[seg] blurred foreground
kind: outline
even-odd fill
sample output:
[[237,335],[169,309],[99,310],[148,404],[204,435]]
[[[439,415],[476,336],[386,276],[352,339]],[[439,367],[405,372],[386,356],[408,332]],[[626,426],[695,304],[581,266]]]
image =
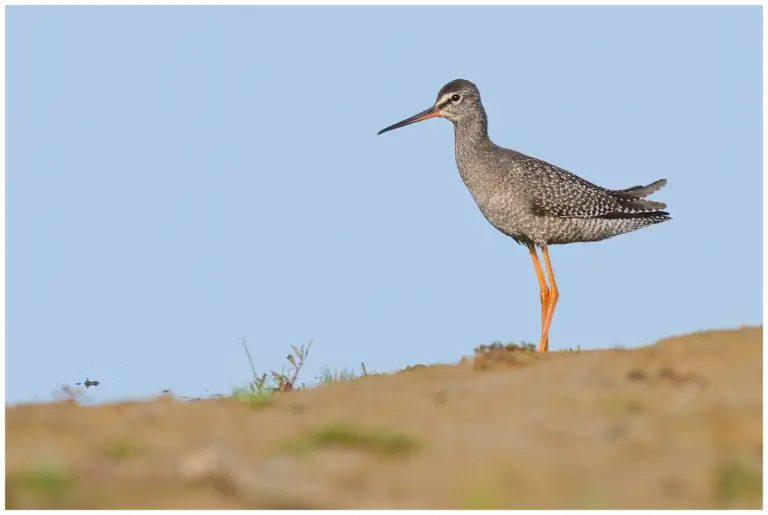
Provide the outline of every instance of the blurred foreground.
[[414,367],[391,375],[371,375],[318,388],[271,395],[185,402],[169,398],[88,408],[69,402],[6,408],[6,503],[8,508],[642,508],[762,508],[762,327],[727,331],[712,331],[672,338],[642,349],[535,353],[517,348],[484,349],[457,365]]

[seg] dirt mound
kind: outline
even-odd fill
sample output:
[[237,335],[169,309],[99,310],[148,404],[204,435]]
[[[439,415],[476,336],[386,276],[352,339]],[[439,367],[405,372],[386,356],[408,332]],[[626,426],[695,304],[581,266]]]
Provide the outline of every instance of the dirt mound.
[[167,399],[86,408],[70,402],[6,408],[6,501],[9,508],[686,508],[762,508],[762,327],[729,331],[712,331],[672,338],[642,349],[536,353],[516,347],[487,347],[457,365],[417,367],[399,373],[366,377],[323,387],[256,398],[253,402],[231,399],[184,402]]

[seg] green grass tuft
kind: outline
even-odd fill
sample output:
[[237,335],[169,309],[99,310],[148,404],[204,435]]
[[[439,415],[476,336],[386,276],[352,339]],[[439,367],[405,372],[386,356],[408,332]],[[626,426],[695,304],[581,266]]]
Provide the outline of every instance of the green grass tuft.
[[138,446],[125,441],[117,441],[105,447],[103,451],[106,456],[116,461],[123,461],[137,457],[141,454],[141,450]]
[[321,384],[327,385],[343,381],[348,381],[360,377],[356,372],[343,369],[333,369],[329,367],[325,367],[321,373],[321,376],[318,378]]
[[497,340],[488,345],[480,345],[474,349],[475,354],[480,354],[497,350],[514,351],[528,351],[535,352],[537,348],[536,344],[523,342],[519,343],[512,343],[514,342],[504,343]]
[[758,469],[749,467],[737,462],[727,462],[720,465],[716,470],[715,485],[716,505],[720,508],[740,507],[753,509],[761,506],[762,498],[762,472]]
[[305,452],[320,448],[331,447],[341,447],[357,449],[383,455],[402,455],[412,453],[421,446],[420,442],[409,436],[392,432],[382,428],[374,429],[366,429],[340,424],[323,426],[307,436],[288,443],[286,449],[292,452]]
[[347,381],[370,375],[364,363],[361,363],[361,372],[339,369],[325,368],[314,384],[299,383],[298,379],[308,356],[313,341],[299,347],[291,346],[292,352],[286,358],[288,365],[279,372],[273,371],[261,374],[257,373],[251,354],[245,342],[241,341],[251,370],[252,378],[247,387],[233,390],[232,395],[237,399],[248,402],[255,408],[261,408],[271,405],[273,394],[293,391],[320,385],[327,385],[343,381]]
[[[313,341],[299,347],[291,346],[292,352],[286,358],[289,365],[288,370],[284,366],[280,373],[271,370],[270,374],[265,373],[257,374],[252,357],[244,340],[242,342],[251,370],[253,378],[246,389],[237,389],[232,393],[237,398],[252,401],[254,397],[271,395],[277,393],[288,392],[307,386],[298,384],[298,377],[305,363]],[[260,406],[263,401],[256,401]]]
[[321,376],[317,378],[320,384],[324,385],[333,384],[339,382],[348,381],[375,374],[370,374],[367,369],[364,363],[361,363],[361,372],[351,371],[343,368],[341,369],[333,369],[326,366],[321,373]]
[[6,509],[16,509],[21,499],[30,498],[35,500],[35,506],[40,509],[54,508],[61,505],[64,500],[71,492],[74,485],[74,480],[67,472],[55,466],[49,465],[43,465],[6,477]]
[[65,472],[57,467],[47,466],[43,466],[22,473],[19,478],[20,485],[28,490],[44,495],[59,495],[69,490],[73,482],[70,476]]
[[238,400],[248,403],[252,409],[262,409],[271,406],[274,402],[273,392],[260,391],[252,384],[246,389],[238,389],[233,392],[233,396]]

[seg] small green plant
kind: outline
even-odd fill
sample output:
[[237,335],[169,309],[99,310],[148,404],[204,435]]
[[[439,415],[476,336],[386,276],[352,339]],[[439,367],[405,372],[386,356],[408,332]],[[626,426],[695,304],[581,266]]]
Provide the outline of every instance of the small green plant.
[[296,389],[298,376],[306,361],[312,344],[311,340],[307,345],[303,345],[299,348],[295,346],[291,346],[293,353],[288,355],[286,358],[290,366],[286,374],[285,365],[279,374],[273,370],[271,373],[277,387],[272,391],[283,392],[291,391]]
[[331,384],[343,381],[347,381],[370,375],[364,363],[361,363],[361,372],[350,371],[346,369],[333,369],[329,367],[325,367],[318,378],[317,378],[321,384]]
[[104,448],[103,451],[106,456],[116,461],[124,461],[135,457],[141,454],[141,450],[138,446],[125,441],[116,441]]
[[481,345],[475,348],[474,353],[478,354],[500,350],[511,351],[536,351],[536,345],[532,343],[521,342],[520,344],[510,342],[506,344],[497,340],[488,345]]
[[42,465],[8,477],[6,481],[6,508],[14,508],[22,498],[34,499],[35,505],[40,508],[51,508],[60,505],[65,497],[71,492],[74,482],[70,475],[62,469],[52,465]]
[[340,369],[336,370],[329,367],[327,367],[321,372],[321,376],[318,378],[321,384],[330,384],[342,381],[347,381],[356,378],[357,374],[353,371],[349,371],[345,369]]
[[374,429],[364,429],[342,424],[335,424],[322,427],[303,438],[288,443],[286,447],[291,452],[304,452],[315,449],[334,446],[358,449],[384,455],[397,455],[411,453],[420,447],[420,442],[409,436],[392,432],[382,428]]
[[260,394],[271,394],[272,392],[268,390],[269,387],[266,373],[259,375],[256,371],[251,355],[244,339],[242,343],[247,356],[252,373],[253,380],[249,384],[248,390],[253,393]]
[[717,506],[721,508],[728,508],[737,507],[753,509],[761,506],[762,494],[762,474],[759,469],[749,467],[737,462],[727,462],[722,464],[717,468],[715,478],[715,501]]
[[237,399],[248,403],[252,409],[260,409],[268,407],[274,403],[273,393],[269,390],[263,389],[261,392],[252,382],[246,389],[238,389],[233,392],[233,396]]
[[235,397],[247,400],[255,407],[262,407],[270,403],[262,397],[268,397],[276,393],[289,392],[298,388],[297,379],[305,363],[313,341],[300,347],[290,346],[293,352],[286,357],[289,365],[288,370],[284,365],[280,372],[272,371],[268,373],[257,374],[252,357],[244,340],[241,340],[246,353],[253,378],[246,389],[238,389],[233,392]]
[[[300,346],[291,346],[292,353],[286,357],[287,367],[284,365],[280,372],[274,371],[260,374],[256,372],[252,356],[244,340],[241,341],[246,354],[252,374],[252,379],[245,388],[233,389],[232,397],[248,402],[256,410],[273,404],[273,394],[288,392],[313,386],[305,383],[299,383],[298,378],[305,364],[313,342]],[[370,375],[364,363],[361,363],[361,372],[357,372],[344,369],[335,370],[329,367],[325,368],[319,377],[315,378],[318,383],[323,385],[350,380]]]

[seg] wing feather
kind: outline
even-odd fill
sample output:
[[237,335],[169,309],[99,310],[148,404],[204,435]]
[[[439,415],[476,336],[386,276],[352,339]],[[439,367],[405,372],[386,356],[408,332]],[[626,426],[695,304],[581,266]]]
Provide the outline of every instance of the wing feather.
[[629,215],[639,213],[649,212],[666,208],[665,204],[642,199],[665,185],[667,180],[658,181],[647,186],[637,186],[624,190],[610,190],[596,185],[568,171],[541,160],[519,154],[518,159],[522,172],[522,184],[535,212],[547,216],[570,218],[595,218],[625,214]]

